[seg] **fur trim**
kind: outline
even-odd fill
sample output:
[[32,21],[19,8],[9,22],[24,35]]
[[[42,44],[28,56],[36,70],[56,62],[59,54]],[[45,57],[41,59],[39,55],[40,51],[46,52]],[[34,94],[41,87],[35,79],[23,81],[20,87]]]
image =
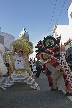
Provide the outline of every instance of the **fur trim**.
[[0,75],[6,75],[8,71],[6,66],[5,65],[2,57],[0,53]]
[[0,53],[0,63],[4,63],[3,59]]
[[7,68],[4,63],[0,63],[0,75],[6,75],[8,71]]
[[21,39],[18,39],[16,40],[12,43],[11,44],[11,49],[13,46],[14,51],[17,52],[18,50],[22,50],[24,53],[25,56],[25,53],[28,53],[28,55],[33,53],[33,46],[32,42],[27,42]]

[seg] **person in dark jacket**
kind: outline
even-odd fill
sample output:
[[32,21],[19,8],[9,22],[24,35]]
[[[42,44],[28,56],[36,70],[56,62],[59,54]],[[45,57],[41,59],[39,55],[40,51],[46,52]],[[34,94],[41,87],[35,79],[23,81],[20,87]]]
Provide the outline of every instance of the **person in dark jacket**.
[[42,69],[42,67],[40,63],[39,59],[37,59],[36,64],[36,68],[37,72],[35,76],[36,77],[40,78],[39,77]]
[[29,64],[30,62],[31,71],[33,71],[32,66],[33,68],[33,62],[31,58],[30,59]]

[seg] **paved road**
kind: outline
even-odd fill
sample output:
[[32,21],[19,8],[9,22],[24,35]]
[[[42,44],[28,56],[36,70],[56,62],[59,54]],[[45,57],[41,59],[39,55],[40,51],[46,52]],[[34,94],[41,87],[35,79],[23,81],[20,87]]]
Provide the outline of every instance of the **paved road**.
[[37,78],[36,80],[39,84],[41,88],[41,90],[39,91],[34,90],[29,87],[29,85],[27,85],[23,83],[24,84],[20,83],[19,85],[19,83],[12,86],[13,87],[7,88],[7,90],[5,91],[0,89],[0,108],[72,108],[72,101],[66,97],[62,91],[50,91],[49,89],[47,80],[44,74],[42,73],[39,79]]

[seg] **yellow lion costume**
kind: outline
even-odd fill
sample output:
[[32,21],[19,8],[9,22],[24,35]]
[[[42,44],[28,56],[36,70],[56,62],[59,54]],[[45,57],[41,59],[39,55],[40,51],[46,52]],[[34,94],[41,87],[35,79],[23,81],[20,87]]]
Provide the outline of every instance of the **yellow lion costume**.
[[22,39],[18,39],[16,40],[11,44],[12,52],[10,55],[9,64],[10,64],[9,71],[9,81],[12,82],[21,82],[19,81],[24,82],[31,85],[29,86],[34,89],[40,90],[40,88],[37,83],[36,83],[34,78],[32,77],[33,75],[33,73],[30,68],[29,63],[29,59],[28,61],[29,57],[30,56],[28,55],[33,53],[33,46],[32,42],[27,41],[27,40]]

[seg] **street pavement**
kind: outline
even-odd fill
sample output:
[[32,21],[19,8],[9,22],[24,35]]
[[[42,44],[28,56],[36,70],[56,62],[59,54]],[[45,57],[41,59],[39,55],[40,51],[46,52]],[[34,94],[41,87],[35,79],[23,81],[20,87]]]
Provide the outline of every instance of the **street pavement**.
[[41,89],[40,91],[34,90],[29,87],[29,85],[22,83],[17,83],[13,85],[9,88],[8,88],[5,90],[0,89],[0,108],[72,108],[72,101],[67,97],[65,95],[61,90],[54,91],[50,91],[49,89],[48,82],[46,78],[45,74],[41,73],[40,78],[36,78],[36,80],[38,83]]

